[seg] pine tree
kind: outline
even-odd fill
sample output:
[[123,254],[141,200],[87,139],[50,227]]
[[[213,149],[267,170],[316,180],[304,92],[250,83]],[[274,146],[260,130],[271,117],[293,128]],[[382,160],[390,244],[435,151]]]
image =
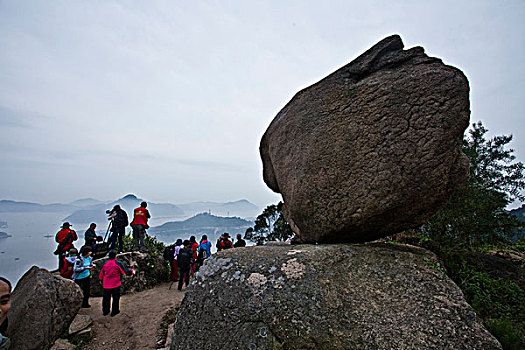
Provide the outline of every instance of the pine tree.
[[516,200],[525,199],[521,192],[525,187],[524,168],[522,162],[515,162],[514,149],[504,149],[512,139],[512,135],[506,136],[496,136],[488,140],[484,138],[488,130],[479,122],[473,125],[468,136],[464,138],[463,149],[470,162],[470,177],[468,181],[462,188],[452,195],[450,199],[421,230],[424,234],[435,240],[451,244],[469,247],[486,243],[496,243],[508,240],[514,235],[521,225],[515,217],[506,211],[506,206]]

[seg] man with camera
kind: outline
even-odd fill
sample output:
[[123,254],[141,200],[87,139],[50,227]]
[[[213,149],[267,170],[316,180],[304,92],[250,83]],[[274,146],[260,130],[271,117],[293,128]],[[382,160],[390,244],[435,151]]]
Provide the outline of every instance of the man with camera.
[[106,211],[108,214],[108,220],[112,220],[111,230],[112,234],[110,238],[110,248],[115,250],[116,243],[118,237],[118,248],[119,252],[123,252],[123,239],[125,232],[125,228],[129,223],[127,214],[119,205],[115,205],[111,211]]

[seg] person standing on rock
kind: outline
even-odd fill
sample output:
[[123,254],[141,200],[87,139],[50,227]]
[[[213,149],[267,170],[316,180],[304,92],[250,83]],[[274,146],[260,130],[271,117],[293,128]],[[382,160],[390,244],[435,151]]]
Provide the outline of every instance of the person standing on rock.
[[118,248],[121,253],[123,250],[123,238],[125,234],[125,229],[129,224],[127,213],[118,205],[115,205],[108,217],[108,220],[112,220],[112,226],[111,231],[113,232],[110,239],[111,243],[110,248],[115,249],[118,238]]
[[185,283],[187,289],[189,283],[190,273],[190,269],[193,262],[193,251],[191,248],[191,243],[189,240],[185,240],[184,245],[179,251],[177,256],[177,260],[179,269],[179,275],[178,290],[181,291],[182,289],[183,283]]
[[77,259],[75,260],[73,268],[73,274],[72,278],[81,288],[83,293],[83,297],[82,308],[90,308],[89,302],[90,292],[90,282],[91,272],[94,268],[92,264],[92,257],[91,259],[92,250],[90,246],[84,246],[80,249],[80,253]]
[[10,342],[9,338],[3,336],[7,330],[7,315],[10,309],[11,305],[11,291],[12,287],[10,282],[6,279],[0,276],[0,350],[8,350],[10,347]]
[[58,246],[54,253],[56,255],[58,255],[59,267],[59,271],[63,266],[64,260],[67,252],[72,248],[74,248],[73,241],[76,241],[78,239],[77,235],[75,231],[70,229],[71,225],[69,222],[64,222],[59,232],[57,232],[55,239],[58,244]]
[[111,305],[111,317],[112,317],[120,313],[119,306],[121,279],[122,274],[130,276],[134,274],[133,270],[127,268],[125,264],[116,260],[117,253],[114,249],[109,252],[109,260],[105,263],[100,272],[99,278],[103,284],[103,290],[102,311],[104,316],[107,316],[110,312],[110,306],[111,298],[113,298]]
[[242,239],[242,235],[241,234],[237,234],[236,239],[237,237],[237,240],[234,245],[234,248],[245,247],[246,245],[246,241]]
[[149,212],[146,208],[148,203],[142,202],[140,206],[134,210],[134,217],[131,226],[133,230],[134,249],[143,252],[146,250],[145,243],[146,229],[149,229],[148,223],[148,219],[151,217]]

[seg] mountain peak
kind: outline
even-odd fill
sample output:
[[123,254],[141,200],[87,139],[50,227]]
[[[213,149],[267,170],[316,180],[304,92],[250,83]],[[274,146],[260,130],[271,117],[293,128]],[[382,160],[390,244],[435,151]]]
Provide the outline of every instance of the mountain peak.
[[119,200],[139,200],[139,198],[138,198],[133,194],[128,194],[126,195]]

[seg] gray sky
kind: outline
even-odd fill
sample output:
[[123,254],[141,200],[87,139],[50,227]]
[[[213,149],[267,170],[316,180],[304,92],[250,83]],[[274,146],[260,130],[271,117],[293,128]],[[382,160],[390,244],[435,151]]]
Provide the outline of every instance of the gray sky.
[[200,200],[229,201],[245,198],[261,206],[278,201],[280,196],[270,191],[262,181],[262,166],[258,152],[260,138],[275,115],[297,91],[314,83],[356,57],[385,36],[400,33],[406,47],[423,46],[427,53],[463,70],[471,84],[471,122],[481,120],[493,135],[514,134],[513,146],[520,161],[525,161],[525,135],[520,110],[524,101],[525,1],[184,1],[36,1],[0,0],[0,198],[44,202],[65,202],[84,197],[112,199],[131,192],[152,201],[180,203]]

